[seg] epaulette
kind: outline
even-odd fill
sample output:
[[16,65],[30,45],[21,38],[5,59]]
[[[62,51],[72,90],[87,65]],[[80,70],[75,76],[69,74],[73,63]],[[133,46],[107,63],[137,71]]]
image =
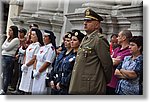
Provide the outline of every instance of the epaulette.
[[107,45],[109,46],[109,43],[107,39],[103,37],[102,38]]
[[101,34],[98,34],[99,39],[100,38],[101,38],[105,37]]
[[104,39],[104,41],[108,46],[109,44],[109,43],[105,37],[101,34],[98,34],[99,39],[100,38],[102,38],[103,41]]

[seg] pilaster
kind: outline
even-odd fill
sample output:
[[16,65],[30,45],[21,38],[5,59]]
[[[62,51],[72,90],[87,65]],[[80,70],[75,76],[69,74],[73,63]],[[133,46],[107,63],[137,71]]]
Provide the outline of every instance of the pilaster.
[[19,2],[16,0],[10,0],[9,5],[10,3],[8,17],[7,26],[7,30],[8,32],[8,28],[12,25],[14,25],[14,23],[11,18],[17,17],[22,9],[22,5],[20,4],[23,4]]
[[134,5],[130,6],[120,7],[120,9],[119,10],[123,13],[124,17],[128,19],[131,24],[129,28],[127,29],[132,30],[130,31],[134,34],[132,35],[143,35],[143,5]]

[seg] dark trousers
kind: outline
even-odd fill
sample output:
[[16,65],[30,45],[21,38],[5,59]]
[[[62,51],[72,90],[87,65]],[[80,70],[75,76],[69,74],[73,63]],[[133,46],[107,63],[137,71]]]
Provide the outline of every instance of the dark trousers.
[[62,89],[62,88],[59,90],[55,89],[51,89],[51,95],[68,95],[68,90],[66,89]]
[[20,91],[19,88],[21,80],[22,74],[21,68],[22,64],[20,62],[19,65],[19,76],[16,88],[17,91]]
[[57,89],[53,89],[52,87],[51,91],[51,95],[59,95],[59,91]]
[[10,86],[14,89],[16,89],[16,86],[18,81],[19,73],[19,67],[18,60],[15,60],[13,67],[13,74],[11,79],[11,83]]
[[2,84],[2,88],[5,93],[7,92],[8,86],[10,83],[12,75],[13,69],[13,65],[15,58],[10,56],[2,55],[2,71],[3,75]]
[[21,68],[22,64],[20,63],[18,63],[18,76],[19,74],[17,83],[16,87],[16,91],[20,91],[19,88],[21,80],[22,74]]
[[116,95],[115,88],[114,88],[107,86],[106,91],[106,95]]

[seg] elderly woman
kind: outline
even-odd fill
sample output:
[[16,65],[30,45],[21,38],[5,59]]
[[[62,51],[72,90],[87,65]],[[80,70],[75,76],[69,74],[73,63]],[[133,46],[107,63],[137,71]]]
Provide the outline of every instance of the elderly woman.
[[130,43],[129,47],[130,51],[132,54],[131,56],[126,56],[123,61],[117,68],[115,71],[115,75],[120,79],[118,83],[118,85],[116,89],[116,93],[122,95],[138,95],[142,94],[142,90],[143,74],[143,54],[142,56],[143,49],[143,37],[141,36],[133,36],[130,41]]
[[19,46],[20,42],[18,38],[18,27],[16,26],[10,26],[9,29],[8,36],[4,43],[2,45],[2,66],[3,76],[2,85],[2,89],[0,93],[1,94],[6,94],[8,87],[8,83],[9,85],[12,76],[13,68],[14,67],[12,67],[15,60],[15,54]]
[[34,65],[33,76],[34,77],[32,90],[32,94],[47,94],[47,90],[48,92],[46,85],[46,80],[45,80],[47,76],[48,72],[49,74],[52,68],[52,64],[56,56],[56,49],[55,51],[56,46],[55,41],[56,37],[55,37],[53,32],[51,31],[45,30],[43,35],[44,46],[40,47],[40,48],[37,54],[36,60]]

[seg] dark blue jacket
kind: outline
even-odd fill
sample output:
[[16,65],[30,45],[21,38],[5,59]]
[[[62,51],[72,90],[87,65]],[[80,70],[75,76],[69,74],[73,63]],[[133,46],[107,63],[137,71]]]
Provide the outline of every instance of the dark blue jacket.
[[67,89],[68,90],[70,82],[72,70],[73,70],[74,63],[75,61],[76,53],[73,52],[73,50],[68,54],[66,56],[66,53],[65,55],[66,51],[62,51],[57,57],[55,61],[54,66],[51,72],[50,77],[50,81],[54,81],[55,85],[59,82],[60,83],[60,87],[63,89]]

